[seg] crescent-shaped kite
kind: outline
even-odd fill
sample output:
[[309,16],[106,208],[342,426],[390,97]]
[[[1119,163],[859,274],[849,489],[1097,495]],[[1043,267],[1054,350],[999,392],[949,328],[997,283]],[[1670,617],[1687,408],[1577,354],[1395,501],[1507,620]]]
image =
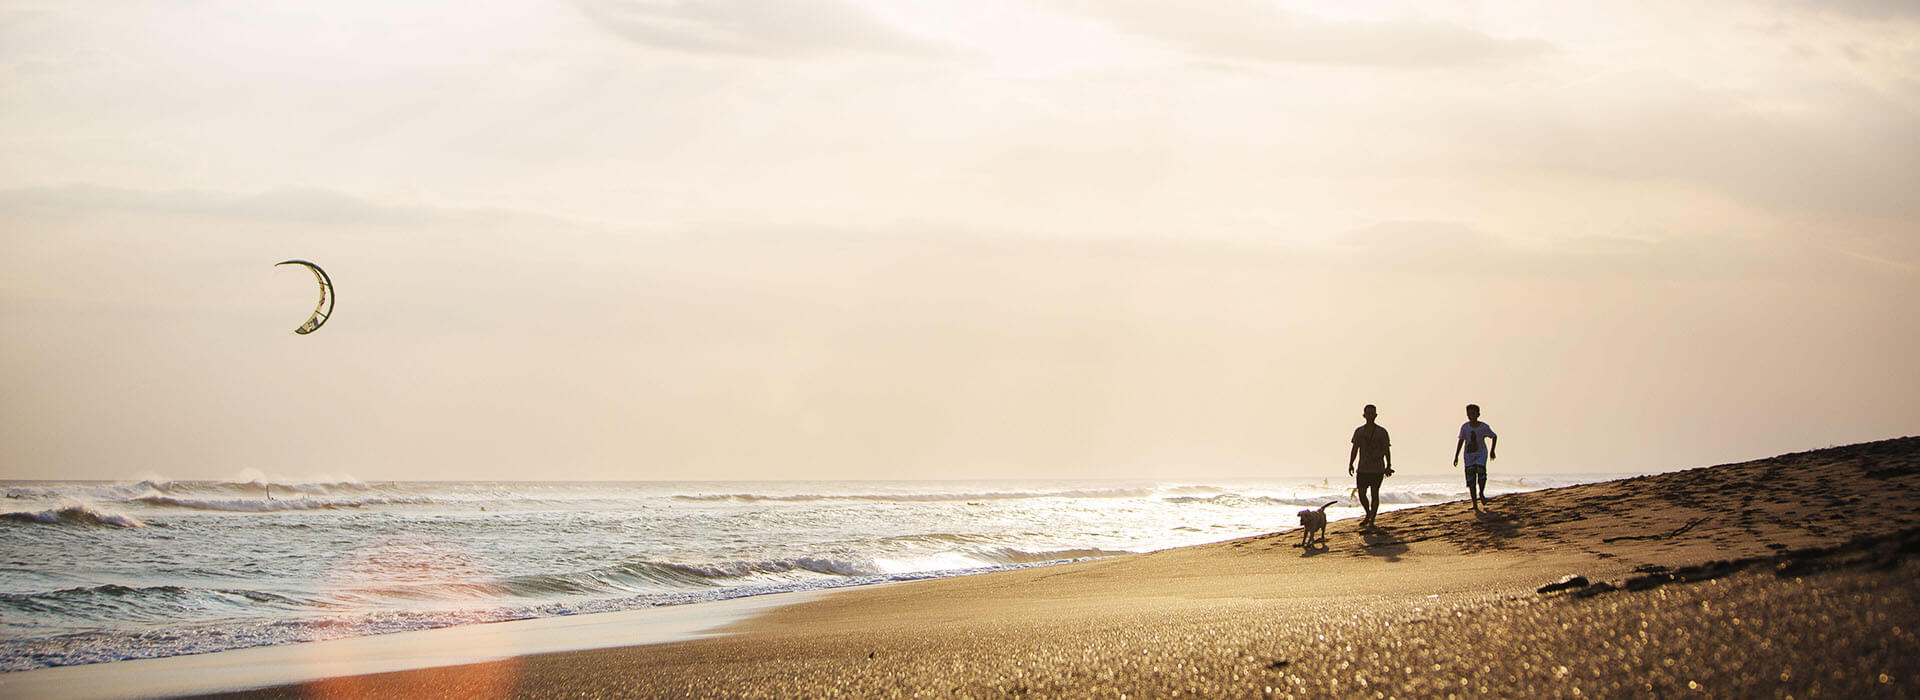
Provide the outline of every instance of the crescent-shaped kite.
[[318,266],[311,262],[298,259],[293,259],[278,263],[274,266],[294,264],[306,267],[313,273],[319,285],[320,293],[319,302],[310,318],[293,332],[303,335],[311,333],[321,327],[329,319],[334,303],[333,286],[327,274]]

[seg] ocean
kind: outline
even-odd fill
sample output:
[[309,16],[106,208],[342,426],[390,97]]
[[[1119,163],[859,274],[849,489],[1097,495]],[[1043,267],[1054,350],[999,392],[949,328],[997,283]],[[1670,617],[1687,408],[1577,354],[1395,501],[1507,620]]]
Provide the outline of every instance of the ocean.
[[[1294,528],[1296,510],[1338,500],[1328,514],[1335,519],[1359,514],[1347,479],[663,482],[368,482],[353,479],[275,480],[249,473],[228,481],[1,482],[0,545],[0,672],[187,654],[486,622],[645,608],[772,593],[967,574],[1159,550]],[[1466,492],[1457,475],[1389,478],[1382,495],[1388,509],[1463,499]],[[1495,495],[1607,480],[1621,474],[1494,477],[1488,490]]]

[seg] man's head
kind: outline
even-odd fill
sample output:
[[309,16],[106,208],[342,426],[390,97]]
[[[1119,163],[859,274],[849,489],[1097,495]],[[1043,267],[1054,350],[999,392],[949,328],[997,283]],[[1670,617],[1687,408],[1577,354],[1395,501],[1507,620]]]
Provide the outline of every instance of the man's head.
[[1470,421],[1477,421],[1479,418],[1481,410],[1477,404],[1468,404],[1465,409],[1466,414]]
[[1378,413],[1376,408],[1373,404],[1368,404],[1363,409],[1362,415],[1364,419],[1370,423],[1376,419]]

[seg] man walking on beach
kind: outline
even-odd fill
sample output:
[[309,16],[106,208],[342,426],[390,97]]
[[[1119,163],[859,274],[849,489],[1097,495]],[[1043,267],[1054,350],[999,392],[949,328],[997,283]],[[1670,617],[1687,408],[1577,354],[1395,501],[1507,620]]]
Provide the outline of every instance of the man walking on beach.
[[1366,514],[1360,526],[1365,527],[1373,525],[1379,506],[1379,491],[1384,477],[1392,474],[1389,433],[1382,427],[1376,424],[1377,408],[1369,403],[1363,409],[1364,424],[1354,431],[1349,459],[1349,475],[1357,477],[1356,490]]
[[[1464,446],[1467,459],[1465,478],[1474,507],[1477,512],[1488,498],[1485,494],[1488,460],[1495,458],[1494,450],[1497,446],[1497,436],[1489,425],[1479,420],[1480,407],[1475,404],[1468,404],[1465,409],[1468,421],[1461,426],[1453,462],[1455,466],[1459,466],[1461,450]],[[1488,444],[1489,437],[1493,441]]]

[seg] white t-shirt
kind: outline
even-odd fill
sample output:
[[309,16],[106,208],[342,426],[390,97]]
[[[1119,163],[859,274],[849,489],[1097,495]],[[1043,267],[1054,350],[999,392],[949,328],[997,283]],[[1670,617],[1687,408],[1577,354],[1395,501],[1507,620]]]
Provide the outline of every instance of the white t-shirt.
[[1486,447],[1486,440],[1497,436],[1488,423],[1480,422],[1476,428],[1472,421],[1462,424],[1459,435],[1459,439],[1467,441],[1465,449],[1470,463],[1485,464]]

